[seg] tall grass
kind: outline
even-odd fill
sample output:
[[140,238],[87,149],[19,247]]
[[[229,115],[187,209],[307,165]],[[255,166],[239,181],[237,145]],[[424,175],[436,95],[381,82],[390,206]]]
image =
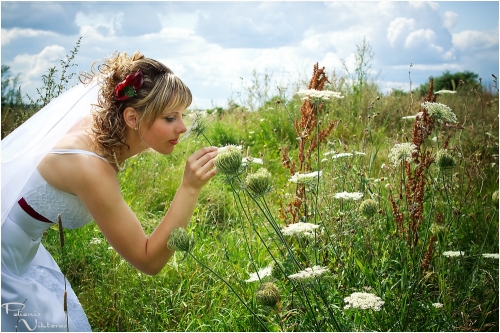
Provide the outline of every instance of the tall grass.
[[[125,169],[119,175],[124,198],[137,214],[147,232],[152,232],[167,209],[180,182],[186,157],[203,145],[241,145],[240,158],[255,159],[229,177],[221,173],[204,188],[187,232],[195,238],[195,245],[188,257],[178,251],[158,276],[145,276],[134,269],[110,248],[95,224],[79,230],[66,230],[64,265],[68,278],[84,307],[94,331],[388,331],[498,331],[498,260],[482,254],[498,254],[498,91],[488,92],[478,86],[465,90],[459,85],[455,94],[433,95],[432,84],[424,99],[410,93],[382,94],[360,66],[357,72],[362,81],[333,74],[315,65],[310,82],[295,88],[339,92],[343,98],[323,100],[281,95],[269,96],[269,76],[265,73],[263,84],[255,73],[252,86],[245,90],[254,97],[241,98],[228,109],[211,110],[203,119],[206,127],[202,135],[187,137],[171,155],[163,156],[153,152],[146,152],[129,160]],[[420,105],[426,100],[448,105],[458,119],[457,123],[441,122]],[[59,235],[56,229],[49,229],[43,242],[58,262],[63,262],[57,249]],[[359,292],[379,303],[360,310],[349,296]],[[400,143],[415,144],[414,151],[398,160],[391,159]],[[252,177],[271,182],[271,191],[256,193],[250,183]],[[310,234],[289,235],[286,228],[296,226],[301,222],[315,228]],[[297,279],[295,274],[312,268],[318,274],[308,279]],[[311,174],[310,178],[292,182],[296,174]],[[419,119],[402,119],[420,113]],[[270,173],[262,178],[261,167]]]

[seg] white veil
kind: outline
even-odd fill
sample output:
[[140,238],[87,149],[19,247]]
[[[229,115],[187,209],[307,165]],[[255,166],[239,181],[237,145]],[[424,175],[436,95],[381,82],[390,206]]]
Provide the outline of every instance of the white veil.
[[1,218],[2,226],[11,209],[17,200],[25,184],[40,161],[46,154],[61,138],[68,130],[80,120],[91,113],[92,104],[97,103],[99,88],[97,83],[93,82],[88,85],[79,84],[60,95],[39,111],[1,141]]

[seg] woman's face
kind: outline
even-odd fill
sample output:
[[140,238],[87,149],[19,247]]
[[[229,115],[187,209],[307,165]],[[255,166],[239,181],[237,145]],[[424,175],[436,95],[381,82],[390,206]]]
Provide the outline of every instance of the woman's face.
[[169,154],[174,150],[175,146],[179,141],[179,138],[182,133],[186,132],[187,129],[182,118],[183,118],[184,110],[180,111],[169,111],[165,112],[156,118],[151,127],[148,127],[145,123],[143,126],[139,126],[139,134],[144,145],[162,154]]

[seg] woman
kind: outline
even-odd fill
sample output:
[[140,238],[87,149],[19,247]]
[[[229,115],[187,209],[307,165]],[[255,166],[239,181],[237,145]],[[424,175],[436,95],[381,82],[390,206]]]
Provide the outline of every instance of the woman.
[[112,247],[126,260],[143,273],[153,275],[159,273],[174,253],[166,246],[169,235],[174,228],[187,226],[193,213],[201,188],[217,173],[212,160],[217,154],[217,147],[205,147],[191,155],[187,160],[182,182],[167,213],[150,236],[146,236],[140,222],[121,197],[117,174],[126,159],[150,148],[162,154],[173,152],[181,134],[187,131],[182,119],[185,109],[192,103],[191,91],[166,66],[137,52],[132,57],[116,53],[85,77],[86,84],[71,89],[50,103],[2,141],[2,331],[67,331],[89,331],[90,327],[82,308],[70,286],[67,284],[67,313],[63,310],[64,278],[58,266],[40,242],[43,232],[60,218],[65,228],[78,228],[94,220]]

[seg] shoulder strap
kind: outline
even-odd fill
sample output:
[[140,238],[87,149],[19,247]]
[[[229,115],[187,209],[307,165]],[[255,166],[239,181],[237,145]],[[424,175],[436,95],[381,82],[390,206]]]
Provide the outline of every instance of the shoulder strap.
[[49,153],[60,154],[81,154],[93,156],[97,157],[101,159],[106,162],[108,162],[105,158],[93,152],[84,150],[76,149],[53,149],[49,151]]

